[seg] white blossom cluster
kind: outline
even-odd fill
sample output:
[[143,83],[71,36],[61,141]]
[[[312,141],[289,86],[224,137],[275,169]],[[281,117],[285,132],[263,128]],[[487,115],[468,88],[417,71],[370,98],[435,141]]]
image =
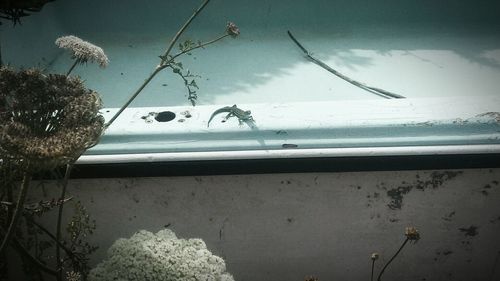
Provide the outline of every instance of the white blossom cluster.
[[60,37],[56,39],[55,44],[60,48],[67,49],[72,52],[72,57],[76,59],[80,63],[86,63],[87,61],[94,62],[98,62],[99,66],[104,68],[108,65],[109,61],[102,48],[99,47],[89,42],[83,40],[75,36],[72,35]]
[[178,239],[172,230],[164,229],[155,234],[144,230],[139,231],[129,239],[120,238],[108,249],[108,259],[99,264],[96,268],[92,269],[89,275],[88,281],[109,281],[113,280],[128,281],[139,281],[143,280],[156,281],[234,281],[233,277],[227,272],[224,260],[208,251],[202,239]]

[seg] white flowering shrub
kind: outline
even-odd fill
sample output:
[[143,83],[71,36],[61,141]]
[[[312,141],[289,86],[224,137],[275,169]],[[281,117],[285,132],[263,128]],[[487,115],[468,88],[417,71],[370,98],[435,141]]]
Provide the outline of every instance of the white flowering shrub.
[[234,281],[233,277],[227,272],[224,260],[208,251],[202,239],[179,239],[170,229],[164,229],[155,234],[144,230],[139,231],[129,239],[120,238],[108,249],[108,258],[90,272],[88,281],[109,281],[113,280],[128,281],[139,281],[143,280],[156,281]]

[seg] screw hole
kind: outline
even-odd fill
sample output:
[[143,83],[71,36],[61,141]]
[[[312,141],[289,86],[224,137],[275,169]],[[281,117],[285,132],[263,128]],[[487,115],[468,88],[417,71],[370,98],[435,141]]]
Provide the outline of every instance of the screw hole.
[[174,113],[170,111],[162,111],[164,112],[159,112],[155,118],[156,121],[161,122],[168,122],[174,119],[175,119],[176,116],[175,113]]

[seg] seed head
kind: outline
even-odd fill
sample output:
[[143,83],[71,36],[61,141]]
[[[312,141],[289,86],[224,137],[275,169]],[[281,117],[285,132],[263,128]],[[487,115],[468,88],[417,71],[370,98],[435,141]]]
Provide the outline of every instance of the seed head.
[[89,42],[83,40],[75,36],[72,35],[60,37],[56,39],[55,44],[60,48],[67,49],[72,52],[72,58],[76,59],[80,63],[85,63],[89,61],[98,63],[100,67],[104,68],[108,65],[109,61],[102,48],[99,47]]
[[418,231],[415,227],[411,226],[405,228],[405,235],[408,239],[412,241],[416,241],[420,239],[420,235]]
[[66,273],[66,280],[69,281],[81,281],[82,279],[82,277],[80,273],[79,272],[71,271]]
[[18,71],[5,67],[0,69],[0,159],[9,159],[20,162],[29,162],[35,167],[46,169],[65,164],[77,159],[85,150],[96,144],[104,128],[104,120],[98,111],[101,107],[101,101],[98,93],[85,88],[79,78],[56,74],[45,75],[39,69],[31,69]]
[[228,22],[226,28],[226,32],[233,37],[238,37],[236,36],[240,35],[240,31],[238,27],[235,23],[232,22]]

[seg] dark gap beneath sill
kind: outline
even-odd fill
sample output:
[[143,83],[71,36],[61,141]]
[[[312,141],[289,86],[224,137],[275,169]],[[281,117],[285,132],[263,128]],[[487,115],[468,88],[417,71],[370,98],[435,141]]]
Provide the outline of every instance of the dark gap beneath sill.
[[[385,171],[417,170],[454,169],[492,168],[500,168],[500,154],[465,154],[461,155],[434,155],[350,157],[310,158],[276,159],[218,160],[162,162],[104,164],[76,164],[70,178],[117,178],[140,177],[185,176],[214,175],[259,174],[282,173],[338,172]],[[50,179],[51,175],[46,174],[37,176],[37,178]],[[61,169],[61,175],[65,172]]]

